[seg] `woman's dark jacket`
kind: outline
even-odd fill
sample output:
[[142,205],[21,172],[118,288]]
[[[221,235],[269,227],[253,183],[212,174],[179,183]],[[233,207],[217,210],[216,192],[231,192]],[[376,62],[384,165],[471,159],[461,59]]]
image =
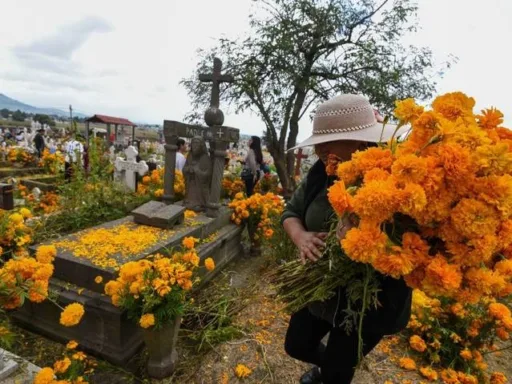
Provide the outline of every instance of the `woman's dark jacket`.
[[[282,216],[281,222],[288,218],[294,217],[301,220],[306,230],[316,232],[328,232],[330,219],[334,213],[327,199],[327,190],[334,180],[326,175],[324,164],[320,159],[310,170],[305,180],[298,188],[286,206]],[[402,279],[397,280],[390,277],[379,274],[381,282],[381,290],[378,295],[380,306],[367,312],[364,325],[366,329],[385,334],[393,334],[403,329],[408,323],[411,311],[411,304],[412,292]],[[310,312],[332,324],[340,324],[344,315],[343,310],[347,306],[345,290],[339,286],[336,296],[324,302],[316,302],[309,305]]]

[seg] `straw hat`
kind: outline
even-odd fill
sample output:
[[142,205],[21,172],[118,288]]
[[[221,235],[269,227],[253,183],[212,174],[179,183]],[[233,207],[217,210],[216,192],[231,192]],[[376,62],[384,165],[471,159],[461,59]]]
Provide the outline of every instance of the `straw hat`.
[[377,122],[373,108],[367,99],[361,95],[347,94],[342,94],[331,99],[321,104],[318,108],[315,114],[313,124],[313,134],[307,139],[290,150],[322,143],[342,140],[371,142],[378,143],[376,142],[386,141],[391,138],[396,129],[396,125],[387,124],[383,127],[382,123]]

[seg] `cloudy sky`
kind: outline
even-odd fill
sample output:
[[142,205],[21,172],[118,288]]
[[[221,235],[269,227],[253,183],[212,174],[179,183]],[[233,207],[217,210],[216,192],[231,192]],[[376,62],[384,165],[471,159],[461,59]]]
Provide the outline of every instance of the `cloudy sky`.
[[[52,0],[25,0],[21,1],[3,1],[0,10],[3,17],[0,26],[0,92],[31,105],[67,109],[71,103],[75,110],[88,114],[99,113],[126,117],[137,122],[162,123],[163,119],[181,120],[189,110],[189,99],[178,81],[190,75],[196,61],[196,49],[214,46],[216,38],[223,36],[232,38],[243,35],[248,29],[248,16],[254,9],[251,0],[150,0],[146,1],[90,0],[83,2]],[[507,124],[512,127],[512,105],[509,94],[512,87],[512,72],[509,60],[512,31],[512,0],[418,0],[421,31],[406,40],[431,47],[441,63],[451,54],[458,57],[458,63],[439,80],[439,91],[462,90],[478,99],[478,107],[496,106],[505,113]],[[249,114],[236,116],[230,113],[226,117],[226,124],[238,127],[245,133],[258,134],[264,129],[257,116]],[[310,123],[306,120],[301,124],[300,140],[310,133]]]

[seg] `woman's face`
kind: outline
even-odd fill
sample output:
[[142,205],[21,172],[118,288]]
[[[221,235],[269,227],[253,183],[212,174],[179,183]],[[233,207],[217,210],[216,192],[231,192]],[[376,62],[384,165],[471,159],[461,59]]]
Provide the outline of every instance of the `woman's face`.
[[339,141],[323,143],[315,145],[315,152],[320,159],[325,163],[327,161],[328,155],[332,154],[344,161],[350,160],[353,153],[365,147],[366,143],[361,141],[350,141],[343,140]]

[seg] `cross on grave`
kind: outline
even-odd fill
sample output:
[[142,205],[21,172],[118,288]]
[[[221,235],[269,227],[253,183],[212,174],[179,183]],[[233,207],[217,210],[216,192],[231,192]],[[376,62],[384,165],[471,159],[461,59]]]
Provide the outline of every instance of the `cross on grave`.
[[307,159],[308,157],[308,155],[304,155],[303,152],[302,148],[300,148],[295,156],[296,160],[295,172],[295,176],[300,176],[301,169],[301,165],[302,159]]
[[222,67],[222,63],[220,59],[214,58],[213,74],[200,74],[198,79],[202,82],[212,82],[212,90],[210,106],[211,107],[219,108],[220,96],[220,89],[219,85],[222,83],[232,83],[234,80],[233,76],[228,74],[221,74]]
[[118,157],[115,162],[115,169],[119,172],[124,171],[124,179],[125,183],[130,190],[136,191],[137,179],[137,174],[143,175],[147,173],[149,168],[145,161],[136,162],[136,159],[138,152],[134,146],[128,146],[125,151],[126,160]]

